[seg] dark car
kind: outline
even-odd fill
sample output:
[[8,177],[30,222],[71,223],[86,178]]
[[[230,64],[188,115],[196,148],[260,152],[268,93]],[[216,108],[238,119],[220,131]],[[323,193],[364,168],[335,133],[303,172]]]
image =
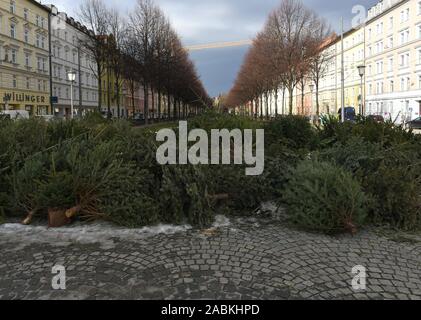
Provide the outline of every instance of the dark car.
[[145,124],[145,118],[143,113],[135,113],[131,120],[131,123],[136,126],[140,126]]
[[415,129],[420,130],[421,128],[421,117],[419,117],[407,123],[408,128],[413,129]]
[[368,119],[378,123],[384,123],[385,121],[384,117],[380,115],[370,115],[366,118]]
[[[355,121],[356,117],[356,112],[354,107],[346,107],[345,110],[345,121]],[[341,119],[342,117],[342,108],[340,108],[338,114]]]

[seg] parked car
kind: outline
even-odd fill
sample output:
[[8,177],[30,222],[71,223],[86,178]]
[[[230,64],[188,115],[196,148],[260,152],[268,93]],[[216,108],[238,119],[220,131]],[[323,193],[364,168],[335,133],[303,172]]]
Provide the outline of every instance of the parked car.
[[5,111],[0,111],[0,115],[4,117],[10,118],[12,120],[25,119],[29,119],[29,112],[25,110],[3,110]]
[[366,118],[372,120],[375,122],[380,123],[384,123],[385,121],[384,117],[380,115],[370,115]]
[[[354,107],[345,107],[345,121],[351,121],[351,122],[355,121],[356,117],[356,112]],[[341,120],[342,118],[342,108],[340,108],[338,114],[340,118]]]
[[145,124],[145,120],[144,115],[143,113],[135,113],[133,117],[131,119],[131,123],[136,126],[144,125]]
[[37,115],[37,118],[43,119],[48,122],[52,121],[58,118],[53,115]]
[[410,120],[407,124],[407,127],[410,129],[421,130],[421,117],[419,117],[415,119],[411,121]]

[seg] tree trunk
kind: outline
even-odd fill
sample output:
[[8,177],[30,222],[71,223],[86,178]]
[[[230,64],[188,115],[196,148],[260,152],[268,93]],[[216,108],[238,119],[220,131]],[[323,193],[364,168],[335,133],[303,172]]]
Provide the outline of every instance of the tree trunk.
[[151,88],[152,106],[151,105],[152,109],[152,122],[155,121],[155,94],[153,88]]
[[275,117],[278,117],[278,88],[276,88],[275,91]]
[[102,75],[100,69],[101,71],[101,67],[100,63],[97,62],[98,78],[98,90],[99,94],[98,101],[98,111],[101,112],[102,110],[102,93],[103,95],[102,88]]
[[162,90],[158,89],[158,120],[161,120],[161,97],[162,99],[161,91]]
[[133,118],[136,112],[135,105],[135,94],[134,81],[131,81],[131,85],[132,101],[132,116]]
[[173,97],[173,120],[176,120],[177,116],[177,102],[175,97]]
[[285,115],[285,94],[286,90],[284,86],[282,92],[282,115]]
[[148,90],[148,84],[146,83],[145,82],[143,87],[144,89],[144,112],[145,124],[148,124],[149,120],[148,122],[149,113],[148,111],[149,107],[148,102],[149,97]]
[[167,95],[167,119],[170,119],[171,117],[171,97],[169,92]]
[[116,94],[115,94],[117,102],[117,108],[118,118],[119,120],[121,116],[120,103],[120,86],[118,77],[116,77],[116,81],[115,86]]
[[303,87],[302,86],[301,95],[301,112],[303,116],[305,112],[304,111],[304,102],[305,96]]
[[107,78],[107,103],[108,119],[110,119],[112,117],[111,112],[111,95],[110,80],[110,76],[109,67],[107,70],[108,77]]
[[265,94],[266,102],[266,118],[268,121],[269,117],[269,97],[268,90]]
[[293,113],[293,87],[291,86],[290,85],[288,89],[289,93],[289,115],[292,115]]
[[315,85],[316,87],[316,113],[318,120],[319,118],[320,113],[319,96],[319,84],[317,80]]

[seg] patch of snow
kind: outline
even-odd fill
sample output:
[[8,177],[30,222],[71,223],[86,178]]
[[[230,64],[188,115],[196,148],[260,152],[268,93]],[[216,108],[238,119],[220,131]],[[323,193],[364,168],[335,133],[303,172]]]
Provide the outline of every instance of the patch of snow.
[[212,228],[216,228],[227,227],[231,225],[230,219],[223,215],[217,215],[215,218],[215,220],[212,226]]
[[34,243],[47,243],[58,246],[66,246],[72,243],[89,244],[98,243],[104,248],[110,248],[114,247],[114,239],[123,240],[137,240],[161,234],[173,234],[190,230],[192,226],[186,225],[178,226],[161,224],[156,226],[146,227],[138,229],[132,229],[116,227],[108,223],[101,222],[97,222],[92,224],[76,224],[56,229],[50,229],[44,226],[25,226],[21,224],[4,224],[0,226],[0,234],[2,241]]

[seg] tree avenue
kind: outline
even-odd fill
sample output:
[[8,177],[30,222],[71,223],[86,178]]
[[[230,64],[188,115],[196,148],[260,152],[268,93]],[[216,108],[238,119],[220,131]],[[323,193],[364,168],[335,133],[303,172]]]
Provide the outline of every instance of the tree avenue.
[[[332,33],[331,29],[325,20],[320,17],[314,12],[305,7],[300,1],[290,0],[283,0],[279,6],[269,15],[263,30],[256,36],[243,64],[233,87],[228,95],[226,103],[228,107],[235,107],[244,106],[248,103],[252,105],[252,112],[255,116],[264,114],[269,115],[269,96],[275,96],[275,115],[293,113],[293,92],[296,87],[303,86],[307,83],[315,83],[317,92],[319,82],[326,71],[326,67],[332,58],[323,53],[324,44]],[[280,110],[277,102],[279,94],[282,94],[282,110]],[[288,93],[287,108],[283,106]],[[319,106],[317,106],[317,114],[319,114]]]
[[[162,11],[152,0],[138,0],[134,8],[128,16],[123,16],[114,8],[107,6],[103,0],[84,0],[79,11],[81,22],[87,26],[92,36],[83,41],[81,45],[88,49],[97,65],[97,71],[95,75],[98,81],[99,92],[115,92],[113,97],[119,104],[119,96],[125,79],[133,100],[134,92],[142,85],[144,93],[144,114],[146,123],[151,118],[175,118],[186,117],[192,113],[197,113],[211,104],[211,100],[207,93],[187,52],[183,47],[179,37]],[[104,105],[109,105],[100,94],[98,106],[100,111]],[[103,88],[105,81],[110,88]],[[112,78],[112,83],[103,80]],[[135,104],[132,100],[133,109]]]

